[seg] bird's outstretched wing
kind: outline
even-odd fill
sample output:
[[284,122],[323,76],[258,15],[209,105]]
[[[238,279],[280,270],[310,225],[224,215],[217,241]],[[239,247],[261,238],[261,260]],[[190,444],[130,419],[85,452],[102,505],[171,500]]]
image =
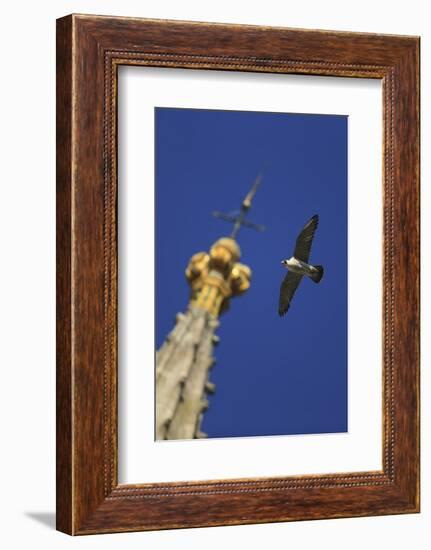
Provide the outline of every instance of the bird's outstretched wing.
[[282,283],[280,288],[279,307],[279,315],[282,316],[286,314],[290,306],[290,303],[295,292],[303,276],[289,271],[285,277]]
[[294,253],[294,257],[304,262],[308,262],[310,254],[311,246],[315,231],[318,225],[318,215],[314,215],[308,222],[304,227],[301,232],[297,238]]

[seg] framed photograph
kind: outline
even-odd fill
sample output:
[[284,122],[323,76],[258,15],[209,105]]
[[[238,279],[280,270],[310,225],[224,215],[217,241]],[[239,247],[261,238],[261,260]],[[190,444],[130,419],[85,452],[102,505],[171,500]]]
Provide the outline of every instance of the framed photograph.
[[71,15],[57,20],[57,529],[72,535],[97,533],[407,513],[419,512],[419,37],[78,15]]

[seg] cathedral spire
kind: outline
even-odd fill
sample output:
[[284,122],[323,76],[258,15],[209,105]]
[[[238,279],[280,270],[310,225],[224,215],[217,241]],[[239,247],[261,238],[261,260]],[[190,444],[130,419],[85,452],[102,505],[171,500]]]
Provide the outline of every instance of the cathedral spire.
[[230,237],[220,238],[213,244],[208,252],[200,252],[192,256],[185,272],[190,288],[190,298],[187,312],[177,314],[174,328],[156,354],[156,439],[188,439],[205,437],[200,428],[203,414],[208,407],[207,394],[215,392],[215,386],[209,380],[209,372],[214,364],[213,349],[218,340],[215,331],[219,324],[218,317],[229,308],[231,298],[243,294],[248,290],[252,273],[249,267],[239,262],[241,251],[236,239],[239,229],[243,226],[262,231],[264,226],[254,224],[245,219],[261,180],[259,175],[242,203],[240,211],[225,214],[214,211],[215,216],[235,224]]

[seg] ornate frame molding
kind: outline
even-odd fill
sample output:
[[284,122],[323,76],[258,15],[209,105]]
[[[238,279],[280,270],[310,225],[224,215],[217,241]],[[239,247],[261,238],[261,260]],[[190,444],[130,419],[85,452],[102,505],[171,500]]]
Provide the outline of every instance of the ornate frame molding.
[[[419,116],[418,112],[419,62],[419,42],[417,38],[361,34],[87,16],[71,16],[58,20],[58,128],[57,147],[58,235],[58,335],[57,528],[71,534],[304,519],[414,512],[419,510],[418,372],[419,364],[419,268]],[[383,190],[384,197],[383,334],[383,471],[200,482],[119,485],[117,475],[117,250],[116,215],[117,179],[117,66],[132,65],[371,78],[383,80],[384,126],[384,159]],[[219,38],[229,39],[227,46],[217,47]]]

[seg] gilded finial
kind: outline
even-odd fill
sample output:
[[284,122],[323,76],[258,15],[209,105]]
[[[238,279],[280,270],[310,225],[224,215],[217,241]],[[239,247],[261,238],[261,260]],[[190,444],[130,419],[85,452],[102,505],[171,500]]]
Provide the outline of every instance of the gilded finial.
[[209,252],[200,252],[192,256],[186,269],[185,274],[191,289],[190,300],[190,305],[207,311],[215,318],[228,309],[231,297],[240,295],[246,292],[250,286],[252,272],[249,267],[239,262],[241,251],[236,239],[239,229],[243,226],[261,231],[265,229],[262,225],[255,224],[245,219],[262,179],[259,174],[242,202],[240,210],[229,214],[218,212],[213,212],[214,216],[230,222],[234,224],[231,236],[218,239],[211,247]]
[[230,298],[244,293],[249,287],[252,272],[250,268],[238,262],[242,253],[236,241],[228,237],[224,237],[215,242],[208,253],[204,252],[197,253],[191,258],[186,270],[186,276],[191,289],[190,305],[207,310],[215,317],[228,308]]

